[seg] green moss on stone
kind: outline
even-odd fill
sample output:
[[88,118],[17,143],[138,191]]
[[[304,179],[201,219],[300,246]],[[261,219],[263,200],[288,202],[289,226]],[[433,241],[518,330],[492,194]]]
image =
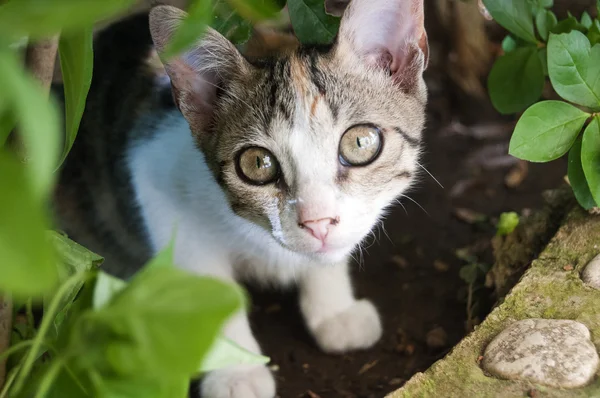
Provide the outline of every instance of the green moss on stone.
[[540,397],[600,397],[600,378],[584,388],[572,390],[560,390],[517,380],[502,380],[485,374],[478,363],[478,358],[491,340],[510,323],[520,319],[535,318],[572,319],[583,323],[590,329],[595,346],[600,348],[600,291],[586,286],[579,277],[584,266],[600,252],[600,217],[590,216],[577,207],[570,212],[548,245],[506,297],[503,303],[494,309],[477,329],[464,339],[443,359],[437,362],[424,373],[419,373],[412,378],[399,390],[389,395],[389,398],[412,397],[475,397],[482,398],[525,397],[534,388]]

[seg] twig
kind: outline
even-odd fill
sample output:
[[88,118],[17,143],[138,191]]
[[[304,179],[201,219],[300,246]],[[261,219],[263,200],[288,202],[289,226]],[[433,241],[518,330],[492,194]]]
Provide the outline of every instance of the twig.
[[[50,88],[54,74],[55,64],[59,41],[59,34],[55,36],[35,42],[30,42],[27,47],[25,54],[25,61],[26,67],[39,82],[45,95],[49,95]],[[23,154],[23,146],[18,134],[17,129],[13,129],[6,144],[18,154]]]

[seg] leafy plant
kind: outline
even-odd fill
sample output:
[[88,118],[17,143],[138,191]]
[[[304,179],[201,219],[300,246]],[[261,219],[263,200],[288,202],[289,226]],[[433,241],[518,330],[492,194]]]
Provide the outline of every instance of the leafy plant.
[[[0,0],[0,198],[0,296],[9,295],[16,299],[15,318],[10,349],[0,353],[0,362],[8,358],[8,373],[4,386],[0,386],[0,398],[27,396],[45,397],[94,396],[185,397],[191,377],[204,372],[239,363],[266,363],[270,359],[250,353],[218,334],[224,321],[233,313],[242,309],[245,299],[238,286],[207,277],[191,275],[174,267],[171,246],[160,253],[129,281],[120,280],[101,271],[102,258],[53,229],[47,209],[58,169],[76,139],[93,73],[93,30],[95,23],[125,13],[136,0]],[[174,56],[197,41],[207,25],[212,26],[238,45],[248,41],[254,22],[279,16],[287,1],[249,0],[191,0],[187,20],[182,23],[171,44],[170,55]],[[37,41],[59,36],[58,50],[65,94],[64,131],[60,128],[60,112],[53,99],[49,99],[33,76],[23,70],[18,43]],[[293,27],[302,42],[329,43],[338,31],[339,19],[325,14],[323,1],[290,0],[287,6]],[[16,127],[24,149],[17,151],[6,144]],[[41,307],[42,318],[33,316],[36,307]]]
[[[534,162],[546,162],[557,159],[569,153],[568,172],[569,180],[579,204],[586,209],[597,207],[600,201],[600,21],[585,13],[578,19],[571,14],[560,22],[550,9],[553,4],[553,0],[483,0],[493,18],[510,32],[502,44],[505,53],[495,63],[488,78],[488,87],[493,105],[504,115],[524,111],[517,124],[510,143],[509,153],[518,158]],[[553,88],[564,101],[543,101],[535,103],[540,99],[545,82],[547,75]]]

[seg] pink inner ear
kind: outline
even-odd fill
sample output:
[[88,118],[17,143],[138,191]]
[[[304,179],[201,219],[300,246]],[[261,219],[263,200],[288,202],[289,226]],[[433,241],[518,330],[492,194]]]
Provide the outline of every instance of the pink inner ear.
[[424,56],[424,67],[428,59],[428,50],[427,37],[424,27],[423,0],[352,0],[342,19],[340,31],[340,39],[345,39],[366,62],[382,67],[389,68],[394,73],[402,73],[407,68],[411,69],[414,60],[413,47],[420,49]]

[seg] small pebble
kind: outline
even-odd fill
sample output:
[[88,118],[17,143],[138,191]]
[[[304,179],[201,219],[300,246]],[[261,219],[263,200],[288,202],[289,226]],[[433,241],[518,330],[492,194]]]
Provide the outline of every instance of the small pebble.
[[579,322],[568,320],[540,319],[527,319],[512,323],[495,337],[485,350],[482,365],[485,370],[492,374],[502,378],[523,380],[558,388],[576,388],[584,386],[592,381],[600,363],[597,351],[590,339],[590,333],[586,326]]
[[448,338],[445,330],[441,327],[436,327],[427,333],[426,338],[426,343],[429,348],[436,349],[442,348],[446,346]]
[[433,266],[434,264],[434,269],[438,271],[439,272],[445,272],[449,270],[450,266],[446,263],[440,260],[435,260]]
[[590,261],[585,267],[582,273],[582,279],[585,283],[594,288],[600,289],[600,255],[598,255]]

